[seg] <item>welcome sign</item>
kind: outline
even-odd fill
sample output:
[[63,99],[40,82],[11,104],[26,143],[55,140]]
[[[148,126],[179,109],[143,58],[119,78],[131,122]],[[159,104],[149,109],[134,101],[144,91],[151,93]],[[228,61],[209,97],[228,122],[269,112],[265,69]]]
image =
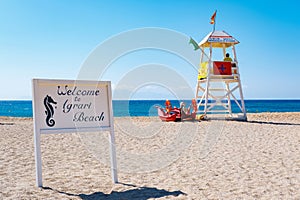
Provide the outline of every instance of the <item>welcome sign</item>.
[[49,132],[57,130],[61,132],[75,129],[77,132],[84,128],[110,128],[110,108],[111,99],[109,98],[110,92],[110,82],[87,81],[53,80],[46,80],[36,79],[33,80],[34,90],[34,101],[35,105],[34,110],[36,116],[35,120],[38,120],[40,125],[41,131]]
[[36,167],[37,169],[37,184],[40,188],[42,184],[41,154],[40,149],[40,134],[47,133],[83,132],[96,131],[110,131],[111,157],[113,182],[117,182],[115,149],[113,121],[111,85],[110,81],[96,81],[62,80],[33,79],[33,106],[35,138]]

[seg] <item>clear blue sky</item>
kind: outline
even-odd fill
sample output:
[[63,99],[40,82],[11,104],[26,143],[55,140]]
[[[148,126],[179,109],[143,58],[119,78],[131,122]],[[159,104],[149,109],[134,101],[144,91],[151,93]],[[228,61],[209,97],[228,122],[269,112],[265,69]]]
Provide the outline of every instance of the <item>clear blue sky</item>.
[[[158,27],[170,29],[180,32],[199,41],[211,31],[210,17],[217,8],[217,24],[216,29],[224,30],[237,38],[241,42],[236,47],[239,61],[242,81],[244,88],[244,95],[246,99],[256,99],[271,98],[284,99],[289,98],[300,99],[300,68],[299,64],[300,48],[300,1],[296,0],[287,1],[257,0],[246,1],[234,0],[170,1],[95,1],[73,0],[25,0],[0,0],[0,99],[31,99],[31,78],[45,78],[76,79],[82,64],[92,50],[103,41],[112,36],[133,29],[147,27]],[[119,80],[119,77],[110,77],[113,82]]]

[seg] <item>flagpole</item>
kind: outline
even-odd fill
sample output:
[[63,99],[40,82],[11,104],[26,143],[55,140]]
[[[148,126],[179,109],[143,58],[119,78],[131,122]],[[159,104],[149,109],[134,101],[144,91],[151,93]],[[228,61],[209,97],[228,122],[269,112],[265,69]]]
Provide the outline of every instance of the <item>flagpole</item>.
[[213,28],[213,33],[215,31],[216,19],[217,10],[215,10],[215,14]]

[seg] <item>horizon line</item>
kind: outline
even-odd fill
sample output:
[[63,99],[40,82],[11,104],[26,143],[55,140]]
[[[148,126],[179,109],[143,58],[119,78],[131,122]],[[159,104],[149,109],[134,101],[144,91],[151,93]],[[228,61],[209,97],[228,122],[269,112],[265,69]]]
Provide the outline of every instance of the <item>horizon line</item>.
[[[300,100],[300,98],[246,98],[248,99],[243,99],[246,100]],[[141,101],[145,100],[149,101],[166,100],[166,99],[174,101],[178,100],[179,101],[178,99],[166,98],[162,98],[160,99],[129,99],[131,101]],[[0,101],[32,101],[32,99],[0,99]],[[129,100],[127,99],[112,99],[114,102],[114,100],[119,101],[124,101]],[[193,100],[191,99],[180,99],[183,100]],[[240,100],[239,98],[238,100]]]

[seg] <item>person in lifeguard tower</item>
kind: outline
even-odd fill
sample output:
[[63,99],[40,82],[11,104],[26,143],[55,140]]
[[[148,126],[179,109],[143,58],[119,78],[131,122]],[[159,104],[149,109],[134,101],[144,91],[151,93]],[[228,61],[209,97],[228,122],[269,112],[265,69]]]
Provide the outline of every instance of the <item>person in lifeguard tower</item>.
[[226,53],[226,56],[223,61],[225,61],[232,62],[232,58],[231,58],[229,53]]
[[170,113],[171,109],[172,111],[172,106],[170,101],[167,99],[166,98],[165,106],[167,113]]

